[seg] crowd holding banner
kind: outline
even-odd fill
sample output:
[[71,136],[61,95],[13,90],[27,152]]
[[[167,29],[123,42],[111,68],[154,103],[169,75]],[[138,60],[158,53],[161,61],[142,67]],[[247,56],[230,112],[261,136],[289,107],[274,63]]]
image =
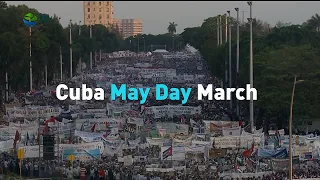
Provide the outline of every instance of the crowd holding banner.
[[[73,179],[100,179],[140,179],[176,179],[194,180],[244,178],[281,179],[287,178],[288,162],[288,137],[283,129],[273,130],[256,129],[252,132],[247,132],[246,126],[242,117],[238,117],[221,101],[198,101],[196,92],[191,92],[188,102],[182,106],[179,102],[170,100],[156,101],[154,96],[149,96],[145,104],[141,106],[138,102],[119,100],[98,102],[94,101],[84,101],[57,103],[51,106],[42,106],[36,105],[25,107],[16,107],[6,110],[7,124],[0,126],[0,151],[2,152],[0,168],[7,172],[20,173],[14,168],[18,162],[16,151],[23,150],[24,156],[22,168],[23,176],[32,177],[58,176]],[[172,87],[196,86],[196,84],[212,84],[216,87],[220,87],[221,81],[210,75],[201,56],[197,53],[186,48],[183,52],[174,52],[165,55],[127,52],[112,53],[108,56],[92,71],[75,77],[67,83],[76,84],[86,83],[88,87],[103,87],[108,95],[112,83],[120,84],[124,83],[131,87],[153,87],[162,80]],[[317,136],[294,136],[293,147],[295,178],[320,177],[320,173],[315,171],[319,154],[320,140]],[[51,132],[55,137],[55,161],[43,161],[43,135]],[[40,93],[26,93],[28,104],[35,104],[40,99],[47,101],[54,102],[55,97],[42,92]],[[309,173],[303,173],[306,168]],[[75,160],[70,160],[71,155]]]

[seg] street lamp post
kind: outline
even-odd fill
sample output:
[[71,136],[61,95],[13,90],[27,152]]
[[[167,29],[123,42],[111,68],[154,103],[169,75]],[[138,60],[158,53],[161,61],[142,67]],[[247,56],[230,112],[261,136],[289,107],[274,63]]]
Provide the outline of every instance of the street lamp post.
[[30,73],[29,71],[30,75],[29,73],[30,77],[30,90],[31,92],[33,88],[33,84],[32,71],[32,39],[31,37],[32,33],[32,29],[33,28],[29,27],[29,59],[30,57],[29,63]]
[[69,38],[70,48],[70,78],[74,77],[73,76],[72,71],[73,70],[72,67],[72,57],[73,59],[72,55],[73,51],[72,53],[72,20],[70,20],[70,27],[69,32],[70,40]]
[[290,165],[289,170],[289,179],[292,180],[293,178],[293,167],[292,156],[293,158],[292,151],[292,123],[293,107],[294,97],[296,84],[297,84],[304,81],[305,80],[298,80],[297,82],[297,76],[295,75],[293,86],[292,94],[291,99],[290,110],[289,127],[289,164],[290,162],[289,167]]
[[218,15],[217,18],[217,46],[221,45],[220,44],[220,31],[219,33],[220,27],[220,20],[219,22],[220,15]]
[[[237,20],[236,25],[237,23],[237,59],[236,64],[237,62],[236,73],[236,80],[237,90],[239,86],[239,8],[235,8],[235,9],[237,13]],[[239,118],[240,113],[239,102],[239,100],[235,100],[237,101],[236,104],[236,109],[237,115]]]
[[[92,39],[92,25],[90,21],[89,28],[89,35],[91,41]],[[92,49],[90,52],[90,69],[92,70],[93,67],[92,62]]]
[[225,43],[227,43],[228,39],[228,17],[226,13],[225,15]]
[[143,35],[142,39],[143,37],[144,47],[144,53],[145,51],[145,39]]
[[137,37],[137,42],[138,48],[137,52],[139,53],[140,51],[140,43],[139,39],[140,39],[138,35]]
[[[225,85],[227,88],[228,76],[228,68],[227,65],[228,67],[227,62],[227,58],[225,58]],[[227,18],[227,14],[223,15],[226,17],[225,26],[225,43],[227,43],[227,23],[228,25]]]
[[222,17],[220,14],[219,18],[220,26],[220,32],[219,30],[220,34],[220,42],[219,40],[221,46],[222,44]]
[[[81,73],[82,67],[82,58],[80,53],[79,62],[79,73]],[[79,38],[81,34],[81,21],[79,21]]]
[[[250,7],[250,18],[248,19],[250,23],[250,87],[253,88],[253,44],[252,27],[252,1],[248,2],[247,2]],[[250,117],[251,131],[254,131],[254,120],[253,103],[253,94],[251,91],[250,96]]]
[[[60,45],[59,49],[60,53],[60,81],[62,81],[63,75],[62,61],[62,50]],[[61,19],[61,18],[60,16],[59,19],[59,23]]]
[[[229,88],[233,87],[232,86],[232,67],[231,52],[232,51],[231,46],[231,22],[230,22],[231,20],[230,11],[227,11],[229,17],[228,18],[228,22],[229,38]],[[230,97],[230,109],[232,109],[233,108],[232,97],[231,95]]]

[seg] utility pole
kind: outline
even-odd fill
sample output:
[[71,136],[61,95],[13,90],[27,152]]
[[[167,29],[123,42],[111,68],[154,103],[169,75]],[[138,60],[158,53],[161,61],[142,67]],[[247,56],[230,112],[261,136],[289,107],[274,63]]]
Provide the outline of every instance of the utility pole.
[[[232,88],[232,67],[231,52],[232,51],[231,46],[231,22],[230,22],[231,20],[230,11],[227,11],[228,15],[229,15],[228,19],[228,23],[229,37],[229,88]],[[232,96],[230,96],[230,107],[231,111],[233,109]]]
[[100,50],[99,60],[101,63],[102,57],[102,52],[100,48]]
[[[93,69],[92,62],[92,49],[90,52],[90,69],[92,70]],[[90,35],[89,34],[90,37],[90,41],[92,38],[92,26],[90,22],[89,27],[89,29],[90,33],[89,31]]]
[[73,70],[72,67],[72,20],[70,20],[70,27],[69,32],[70,36],[69,34],[70,38],[69,40],[70,46],[70,78],[74,77],[73,76],[72,71]]
[[[252,27],[252,9],[252,1],[248,2],[247,2],[250,7],[250,16],[249,20],[250,24],[250,88],[253,88],[253,44]],[[251,130],[254,131],[254,119],[253,102],[253,92],[251,92],[250,95],[250,116]]]
[[32,29],[33,28],[29,27],[29,56],[30,60],[29,60],[30,76],[30,91],[32,91],[33,87],[32,67],[32,39],[31,37],[32,33]]
[[[59,49],[60,53],[60,81],[62,81],[63,77],[62,79],[63,75],[62,62],[62,50],[60,45]],[[59,22],[60,24],[61,17],[59,17]]]
[[219,40],[221,46],[222,44],[222,25],[223,25],[222,21],[222,17],[220,14],[219,18],[220,26],[220,32],[219,30],[220,34],[220,42]]
[[217,18],[217,46],[221,45],[220,44],[220,31],[219,33],[220,27],[220,20],[219,22],[220,15],[218,15]]
[[229,42],[228,41],[228,18],[226,13],[225,15],[225,43]]
[[[80,54],[79,61],[79,73],[81,73],[82,69],[82,56],[81,58],[82,54]],[[79,38],[81,34],[81,21],[79,21]]]
[[[228,76],[228,68],[227,65],[228,67],[227,62],[227,58],[225,58],[225,85],[227,88]],[[227,18],[227,14],[225,14],[226,19],[225,20],[225,43],[227,43],[227,24],[228,26]]]
[[60,45],[60,81],[62,81],[63,77],[63,73],[62,60],[62,50]]
[[[235,8],[235,9],[237,13],[237,23],[236,21],[237,25],[237,61],[236,76],[236,80],[237,90],[239,87],[239,22],[240,24],[239,19],[239,8]],[[239,118],[240,114],[239,101],[237,98],[236,102],[237,100],[236,105],[236,109],[237,115]]]

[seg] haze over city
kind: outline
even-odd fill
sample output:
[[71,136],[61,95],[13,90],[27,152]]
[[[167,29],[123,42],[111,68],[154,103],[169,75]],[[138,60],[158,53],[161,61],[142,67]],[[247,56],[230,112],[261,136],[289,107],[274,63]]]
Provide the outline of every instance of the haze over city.
[[[166,33],[169,22],[174,22],[178,24],[177,29],[177,33],[181,33],[186,27],[200,26],[204,19],[215,16],[219,14],[224,14],[227,10],[231,10],[231,15],[236,16],[233,7],[238,7],[242,11],[245,11],[245,20],[249,15],[249,10],[245,1],[231,1],[227,2],[219,1],[204,2],[194,1],[187,2],[179,1],[153,1],[147,2],[143,1],[114,1],[114,17],[118,18],[129,19],[134,18],[141,19],[143,23],[143,33],[148,34],[157,34]],[[274,26],[276,22],[280,20],[294,24],[300,24],[317,12],[320,2],[305,2],[301,1],[283,2],[285,1],[271,2],[262,1],[260,2],[254,2],[253,11],[253,17],[266,21]],[[61,21],[64,27],[66,26],[71,18],[75,22],[83,21],[83,1],[12,1],[7,1],[8,5],[14,5],[25,4],[31,8],[36,8],[41,12],[51,14],[49,15],[57,14],[62,17]],[[241,12],[240,16],[242,19],[242,12]]]

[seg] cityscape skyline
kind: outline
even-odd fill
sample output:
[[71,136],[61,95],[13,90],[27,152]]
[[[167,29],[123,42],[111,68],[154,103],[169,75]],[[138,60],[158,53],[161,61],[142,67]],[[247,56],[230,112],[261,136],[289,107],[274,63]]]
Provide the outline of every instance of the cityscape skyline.
[[[191,27],[200,26],[204,19],[220,14],[224,14],[227,10],[231,10],[231,17],[236,15],[234,8],[237,7],[242,11],[249,11],[246,2],[236,1],[223,2],[221,1],[210,1],[206,2],[192,1],[185,2],[169,1],[164,2],[158,1],[114,1],[114,17],[121,19],[132,19],[134,18],[143,20],[143,33],[148,34],[161,34],[166,33],[169,22],[174,22],[178,24],[177,29],[177,33],[183,32],[184,28]],[[320,2],[306,2],[299,1],[293,2],[269,2],[262,1],[253,3],[253,17],[266,21],[273,27],[277,21],[290,22],[293,24],[299,24],[304,22],[317,12],[317,8],[320,4]],[[31,8],[35,8],[44,13],[48,13],[51,17],[54,13],[61,17],[61,22],[64,27],[68,25],[70,18],[75,22],[83,21],[83,1],[45,1],[41,2],[35,1],[5,1],[10,5],[14,5],[25,4]],[[249,16],[248,12],[245,12],[245,19]],[[240,15],[242,19],[242,12]]]

